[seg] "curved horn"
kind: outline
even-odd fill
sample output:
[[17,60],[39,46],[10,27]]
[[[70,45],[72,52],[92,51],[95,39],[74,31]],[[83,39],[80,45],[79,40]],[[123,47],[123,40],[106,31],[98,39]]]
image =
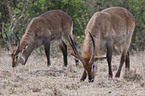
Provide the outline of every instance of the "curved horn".
[[70,36],[69,34],[69,37],[71,41],[71,43],[70,44],[75,54],[75,58],[76,56],[84,65],[86,63],[84,59],[82,58],[77,50],[76,46],[74,42]]
[[16,33],[14,32],[15,35],[17,39],[17,46],[18,46],[15,52],[16,55],[19,51],[20,44],[20,40]]
[[[4,32],[4,21],[2,24],[2,37],[7,44],[8,48],[8,49],[10,52],[11,54],[13,51],[10,41],[10,40],[6,32]],[[5,38],[4,36],[5,33]]]
[[92,40],[92,47],[93,45],[92,55],[89,61],[90,65],[91,64],[94,62],[94,58],[96,50],[95,43],[94,39],[90,32],[89,33]]

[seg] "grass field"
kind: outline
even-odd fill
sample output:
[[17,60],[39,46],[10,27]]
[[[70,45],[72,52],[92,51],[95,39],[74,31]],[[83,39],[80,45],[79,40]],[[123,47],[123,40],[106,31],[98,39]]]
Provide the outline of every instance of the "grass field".
[[[42,56],[38,54],[34,51],[30,56],[25,66],[21,65],[15,68],[11,68],[11,59],[8,52],[5,50],[1,48],[0,51],[0,96],[54,96],[144,96],[145,94],[145,52],[135,52],[130,55],[131,63],[131,71],[127,74],[125,74],[124,65],[122,71],[120,79],[113,77],[113,79],[108,79],[108,66],[106,60],[96,62],[97,68],[95,80],[93,83],[89,83],[87,79],[83,82],[79,81],[83,71],[83,68],[80,62],[80,65],[76,67],[72,56],[68,56],[68,66],[66,67],[63,66],[62,55],[61,51],[60,53],[59,51],[56,55],[51,56],[51,66],[47,67],[46,57],[43,54]],[[112,60],[113,72],[115,76],[115,74],[119,65],[119,55],[115,55]]]

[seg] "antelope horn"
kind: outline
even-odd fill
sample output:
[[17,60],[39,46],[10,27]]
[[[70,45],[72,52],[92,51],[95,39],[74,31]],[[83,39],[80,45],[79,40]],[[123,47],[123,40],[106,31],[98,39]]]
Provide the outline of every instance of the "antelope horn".
[[73,53],[70,54],[73,56],[77,59],[78,58],[77,55],[76,55]]
[[95,56],[94,58],[95,60],[94,61],[107,59],[107,57],[103,57]]
[[17,46],[18,46],[15,52],[16,55],[19,51],[20,44],[20,40],[16,33],[14,31],[15,36],[17,39]]
[[91,64],[93,63],[95,58],[94,58],[96,50],[95,43],[94,39],[90,32],[89,33],[92,40],[92,47],[93,45],[92,55],[89,61],[90,65]]
[[69,34],[70,41],[71,39],[71,44],[70,44],[75,54],[75,58],[76,56],[84,65],[86,63],[84,59],[82,58],[77,50],[76,46],[74,42],[70,36]]
[[[4,32],[4,21],[2,24],[2,36],[5,42],[7,43],[8,49],[10,52],[11,54],[13,52],[12,45],[11,47],[10,38],[9,40],[8,36],[6,32]],[[4,35],[5,33],[6,38],[5,40]],[[6,39],[7,39],[7,40],[6,41]]]

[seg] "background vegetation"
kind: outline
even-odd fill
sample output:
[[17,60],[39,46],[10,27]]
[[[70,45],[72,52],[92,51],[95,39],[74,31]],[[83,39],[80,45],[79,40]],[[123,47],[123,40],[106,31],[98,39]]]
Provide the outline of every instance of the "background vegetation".
[[16,32],[20,38],[21,38],[24,33],[27,26],[31,19],[47,11],[51,10],[60,9],[64,11],[73,18],[74,26],[73,32],[75,36],[75,41],[82,44],[84,37],[84,31],[86,26],[88,22],[91,17],[95,12],[100,11],[106,8],[114,6],[118,6],[126,8],[129,11],[134,15],[136,22],[136,27],[133,36],[132,40],[131,49],[136,50],[144,50],[145,48],[145,1],[143,0],[0,0],[0,31],[0,46],[2,46],[4,44],[2,32],[7,32],[7,33],[11,40],[12,44],[15,44],[15,39],[13,35],[15,31]]

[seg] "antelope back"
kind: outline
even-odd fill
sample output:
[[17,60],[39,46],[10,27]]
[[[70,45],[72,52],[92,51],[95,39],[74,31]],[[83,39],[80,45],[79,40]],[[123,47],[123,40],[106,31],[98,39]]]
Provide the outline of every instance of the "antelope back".
[[71,17],[67,15],[67,14],[62,11],[58,10],[51,10],[53,11],[49,11],[37,17],[33,18],[32,22],[29,27],[29,24],[27,30],[26,28],[26,33],[30,31],[34,31],[31,33],[36,34],[34,35],[38,37],[37,38],[41,37],[49,39],[48,38],[51,40],[56,40],[58,39],[67,32],[67,34],[72,35],[71,31],[72,29],[71,30],[73,23]]

